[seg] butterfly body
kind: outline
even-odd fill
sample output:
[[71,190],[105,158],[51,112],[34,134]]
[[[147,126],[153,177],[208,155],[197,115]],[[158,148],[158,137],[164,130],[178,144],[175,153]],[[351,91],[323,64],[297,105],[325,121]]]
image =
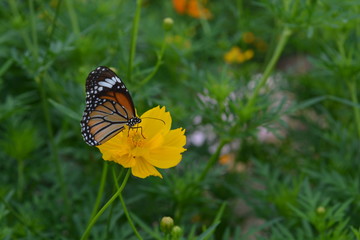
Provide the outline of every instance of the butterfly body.
[[81,123],[81,129],[83,137],[86,143],[92,146],[100,145],[113,137],[127,126],[130,128],[141,122],[141,119],[136,116],[136,114],[133,102],[128,90],[122,81],[113,71],[106,67],[101,66],[89,73],[86,82],[86,106]]

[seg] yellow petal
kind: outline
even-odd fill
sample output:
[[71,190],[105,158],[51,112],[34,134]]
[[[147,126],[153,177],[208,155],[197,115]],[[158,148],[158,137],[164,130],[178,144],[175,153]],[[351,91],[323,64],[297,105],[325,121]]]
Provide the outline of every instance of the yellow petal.
[[169,112],[165,112],[165,107],[160,108],[159,106],[156,107],[151,109],[146,112],[141,116],[142,122],[140,126],[142,127],[143,135],[147,138],[151,138],[156,135],[156,134],[161,132],[165,132],[165,133],[169,131],[171,127],[171,121],[172,123],[171,117]]
[[112,161],[117,163],[121,165],[126,168],[133,167],[135,164],[135,162],[133,158],[129,154],[125,152],[121,153],[122,152],[107,151],[103,149],[105,148],[99,148],[101,152],[103,155],[103,159],[107,161]]
[[117,145],[116,142],[111,142],[109,143],[108,143],[97,146],[102,154],[103,154],[103,159],[105,160],[109,160],[113,161],[117,158],[121,157],[123,155],[128,153],[127,149],[126,151],[126,146],[124,146],[120,147],[118,143]]
[[157,176],[161,178],[162,178],[162,176],[153,166],[143,159],[142,158],[138,158],[136,161],[136,165],[133,167],[132,168],[132,174],[137,177],[141,178],[145,178],[149,176]]
[[144,147],[148,148],[149,149],[153,149],[159,147],[161,147],[163,145],[164,141],[164,135],[160,133],[157,133],[156,135],[151,138],[147,139],[147,140],[144,145]]
[[113,160],[115,162],[121,165],[126,168],[133,167],[135,166],[137,161],[129,154],[125,154],[123,155],[118,157]]
[[168,168],[176,166],[180,162],[182,157],[181,153],[185,151],[183,147],[186,143],[185,130],[179,128],[174,130],[169,131],[165,136],[161,136],[161,134],[158,134],[155,136],[147,143],[146,148],[150,149],[149,153],[147,156],[146,160],[150,163],[156,167],[163,168]]
[[103,151],[104,152],[109,152],[116,151],[114,152],[122,151],[124,146],[125,148],[126,146],[126,145],[122,143],[126,143],[127,139],[127,132],[124,136],[125,131],[127,131],[127,129],[124,130],[118,134],[104,143],[100,145],[97,146],[104,155]]
[[164,137],[163,143],[165,146],[182,147],[186,144],[185,130],[181,128],[180,128],[169,131]]
[[149,154],[149,156],[146,160],[151,164],[156,167],[164,169],[172,167],[178,165],[182,158],[181,151],[182,153],[185,149],[183,148],[169,147],[163,146],[165,147],[160,147],[152,150]]

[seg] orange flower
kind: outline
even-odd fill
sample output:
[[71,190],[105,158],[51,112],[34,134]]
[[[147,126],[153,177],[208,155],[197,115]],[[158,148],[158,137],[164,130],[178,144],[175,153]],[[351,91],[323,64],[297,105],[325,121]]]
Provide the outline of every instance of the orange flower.
[[235,46],[236,47],[232,47],[228,52],[224,54],[224,58],[225,62],[229,63],[242,63],[253,58],[254,54],[254,52],[252,49],[246,50],[244,53],[239,47]]
[[224,154],[222,155],[221,155],[219,159],[219,163],[222,165],[233,165],[235,160],[235,158],[234,154]]
[[211,12],[206,8],[203,5],[199,0],[172,0],[173,4],[174,7],[177,13],[182,14],[186,14],[194,18],[201,18],[208,19],[212,17]]

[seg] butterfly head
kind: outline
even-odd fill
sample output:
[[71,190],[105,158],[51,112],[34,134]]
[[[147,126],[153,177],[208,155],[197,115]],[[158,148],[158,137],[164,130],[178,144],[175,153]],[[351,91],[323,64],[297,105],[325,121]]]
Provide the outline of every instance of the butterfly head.
[[141,123],[141,119],[137,117],[132,117],[134,118],[129,119],[126,124],[127,125],[130,127],[132,127],[137,124]]

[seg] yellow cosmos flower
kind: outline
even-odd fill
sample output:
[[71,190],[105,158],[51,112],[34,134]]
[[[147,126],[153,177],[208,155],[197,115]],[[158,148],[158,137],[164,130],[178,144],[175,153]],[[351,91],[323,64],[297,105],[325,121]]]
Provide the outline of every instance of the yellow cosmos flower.
[[103,155],[103,159],[109,161],[113,161],[120,164],[126,168],[131,168],[132,174],[137,177],[144,178],[150,176],[157,176],[161,178],[163,177],[155,167],[163,169],[174,167],[181,161],[182,157],[181,153],[185,151],[184,145],[186,144],[185,130],[181,128],[170,130],[172,121],[170,113],[165,111],[165,107],[160,108],[159,106],[145,112],[141,117],[142,122],[135,127],[130,129],[127,127],[114,137],[98,147]]

